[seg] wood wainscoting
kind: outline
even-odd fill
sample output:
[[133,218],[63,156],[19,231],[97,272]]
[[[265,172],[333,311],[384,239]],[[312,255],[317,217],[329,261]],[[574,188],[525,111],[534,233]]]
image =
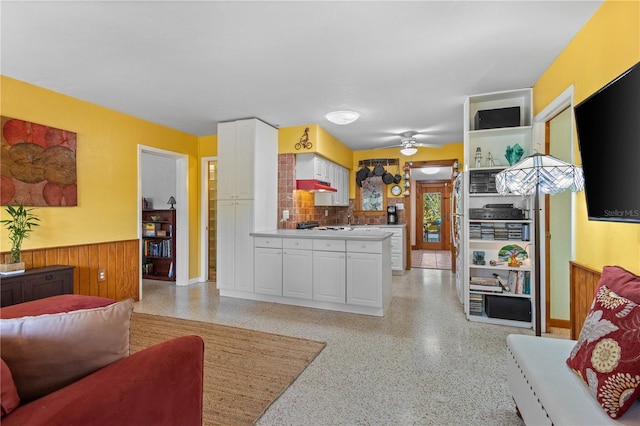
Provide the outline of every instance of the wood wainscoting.
[[[70,265],[75,266],[74,275],[74,294],[78,294],[105,297],[120,300],[130,298],[135,301],[139,301],[140,253],[140,245],[139,240],[131,240],[28,250],[22,250],[22,259],[25,263],[26,269],[36,268],[54,265]],[[98,280],[99,270],[104,270],[106,276],[102,282]],[[3,262],[8,261],[9,255],[7,251],[0,253]]]
[[570,262],[570,319],[571,327],[570,336],[572,340],[577,340],[587,315],[589,313],[594,298],[595,292],[600,280],[601,272],[589,267],[574,262]]

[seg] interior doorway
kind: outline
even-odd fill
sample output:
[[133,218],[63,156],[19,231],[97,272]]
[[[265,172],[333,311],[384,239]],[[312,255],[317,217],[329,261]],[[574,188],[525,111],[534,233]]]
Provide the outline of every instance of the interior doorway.
[[450,216],[449,207],[450,203],[451,181],[420,182],[419,180],[416,184],[416,229],[417,233],[416,244],[416,248],[420,250],[450,250],[449,226]]
[[[571,251],[572,237],[571,228],[572,218],[571,213],[572,192],[566,191],[552,196],[546,196],[545,244],[546,284],[548,322],[550,326],[569,328],[570,309],[569,278],[569,270],[568,266],[571,259]],[[573,117],[570,108],[566,108],[546,123],[546,152],[559,159],[572,163],[573,138],[572,133],[572,121]]]
[[[552,273],[551,259],[558,256],[559,270],[568,272],[568,261],[575,260],[575,202],[575,193],[566,193],[569,198],[569,204],[562,207],[558,205],[550,207],[550,203],[555,203],[555,198],[563,193],[541,198],[541,210],[543,214],[538,225],[544,236],[543,241],[540,246],[541,252],[541,267],[540,274],[544,281],[541,291],[542,313],[542,332],[546,332],[547,326],[565,328],[570,328],[569,314],[570,306],[569,281],[557,275],[553,278]],[[574,144],[575,136],[574,132],[573,103],[574,88],[571,85],[534,117],[533,128],[533,137],[534,147],[538,147],[540,152],[544,151],[572,164],[576,164]],[[557,142],[568,149],[566,156],[555,152],[555,142],[550,142],[549,123],[563,112],[569,116],[569,122],[563,131],[565,142]],[[565,236],[553,230],[549,231],[548,223],[555,221],[551,217],[555,215],[562,215],[569,220],[557,230]],[[563,241],[567,244],[562,249],[555,244]],[[566,295],[566,299],[559,297],[560,293]]]
[[[136,205],[138,213],[136,226],[140,243],[140,253],[142,253],[142,216],[141,201],[144,195],[142,184],[145,160],[150,156],[160,156],[171,160],[175,165],[175,193],[176,225],[175,229],[176,235],[176,247],[175,284],[179,286],[185,286],[189,284],[189,208],[187,186],[187,173],[188,155],[143,145],[138,145],[138,195]],[[142,282],[142,263],[139,264],[139,298],[143,299]]]

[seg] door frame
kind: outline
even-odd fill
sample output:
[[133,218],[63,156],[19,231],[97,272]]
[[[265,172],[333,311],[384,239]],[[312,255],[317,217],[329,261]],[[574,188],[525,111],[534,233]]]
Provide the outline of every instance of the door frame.
[[[140,244],[139,253],[142,253],[142,232],[140,224],[142,220],[141,201],[143,196],[142,191],[142,159],[144,154],[157,155],[173,159],[176,165],[176,208],[177,212],[176,217],[176,253],[183,254],[177,256],[176,263],[176,285],[183,286],[190,285],[189,276],[189,213],[188,190],[188,156],[183,154],[140,144],[138,144],[137,173],[138,174],[137,191],[138,195],[136,208],[137,214],[137,221],[136,226],[138,230],[138,239]],[[142,301],[142,277],[141,256],[139,259],[139,297]]]
[[200,250],[201,254],[200,259],[200,281],[203,282],[208,280],[208,271],[209,263],[208,259],[209,245],[209,231],[208,227],[209,201],[209,190],[208,167],[209,162],[218,160],[218,156],[201,157],[201,194],[200,217],[200,225],[201,245]]
[[[411,180],[411,191],[410,195],[405,195],[405,205],[407,233],[407,265],[411,265],[411,250],[415,249],[414,241],[417,241],[415,226],[416,205],[415,182]],[[435,167],[439,166],[450,167],[453,169],[454,164],[460,164],[458,159],[445,159],[441,160],[421,161],[413,161],[407,160],[404,165],[412,168]],[[452,174],[451,184],[452,186],[455,179]],[[406,207],[410,205],[410,209]],[[451,216],[448,220],[452,220]]]
[[[532,133],[533,136],[532,141],[534,147],[539,147],[543,151],[547,140],[547,122],[567,108],[571,109],[572,122],[575,123],[573,107],[574,107],[574,87],[571,85],[559,95],[534,117]],[[552,322],[549,317],[550,313],[550,301],[549,297],[550,293],[548,277],[550,250],[547,243],[548,240],[545,237],[545,243],[540,246],[542,263],[540,266],[540,278],[545,282],[540,286],[545,295],[537,295],[537,297],[543,297],[541,307],[542,332],[546,332],[546,324]],[[575,260],[575,226],[576,194],[571,192],[571,207],[570,211],[571,219],[571,226],[570,233],[571,237],[570,248],[571,252],[569,256],[570,260]],[[537,224],[545,236],[548,231],[547,206],[546,197],[540,198],[540,207],[542,211],[541,218],[541,223]],[[571,163],[575,165],[575,126],[572,126],[571,134],[572,146],[572,154]]]
[[[451,211],[450,213],[451,180],[444,180],[430,181],[422,180],[416,182],[416,209],[414,221],[416,229],[416,249],[423,250],[451,250],[450,231]],[[430,192],[425,189],[430,187],[435,188],[443,188],[441,195],[441,213],[440,240],[439,244],[441,248],[430,248],[423,246],[430,243],[424,241],[424,232],[420,233],[422,238],[418,239],[418,232],[419,228],[423,229],[423,226],[418,226],[420,217],[424,221],[423,214],[417,215],[418,207],[418,195]],[[419,203],[422,204],[422,198]],[[431,243],[435,245],[437,243]]]

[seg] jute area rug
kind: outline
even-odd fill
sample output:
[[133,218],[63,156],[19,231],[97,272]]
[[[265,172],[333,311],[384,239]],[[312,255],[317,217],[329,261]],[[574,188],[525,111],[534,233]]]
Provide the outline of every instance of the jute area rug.
[[222,325],[140,313],[133,313],[131,332],[131,353],[172,338],[185,335],[200,335],[205,343],[203,412],[203,425],[253,425],[266,410],[294,381],[325,347],[325,343]]

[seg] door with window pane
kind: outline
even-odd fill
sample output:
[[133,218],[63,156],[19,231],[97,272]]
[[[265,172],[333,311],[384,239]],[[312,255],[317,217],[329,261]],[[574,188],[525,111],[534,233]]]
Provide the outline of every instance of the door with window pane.
[[416,228],[417,232],[416,245],[418,249],[427,250],[450,250],[449,226],[450,222],[449,201],[451,189],[450,181],[429,183],[417,182],[416,187],[417,202],[416,205]]

